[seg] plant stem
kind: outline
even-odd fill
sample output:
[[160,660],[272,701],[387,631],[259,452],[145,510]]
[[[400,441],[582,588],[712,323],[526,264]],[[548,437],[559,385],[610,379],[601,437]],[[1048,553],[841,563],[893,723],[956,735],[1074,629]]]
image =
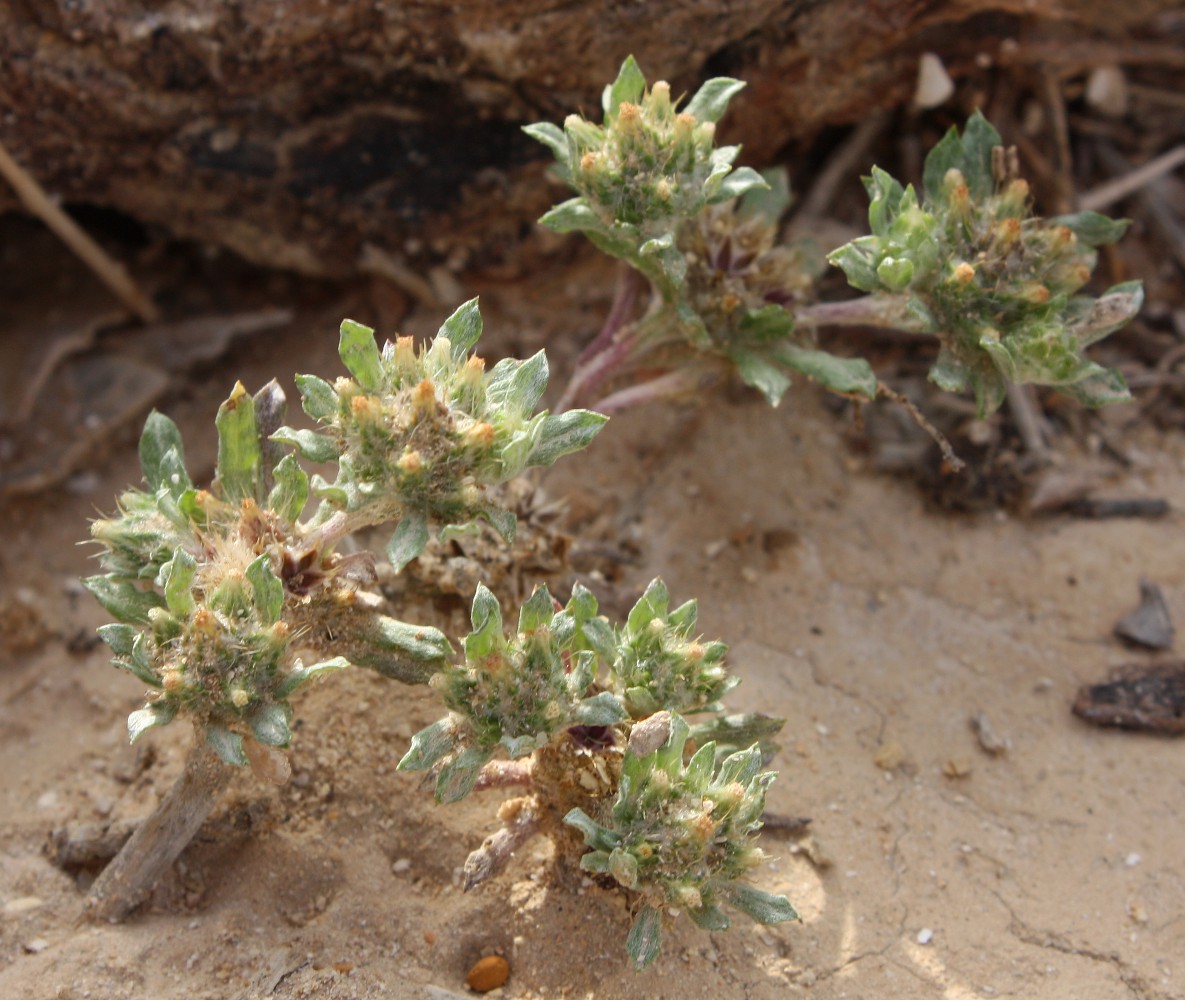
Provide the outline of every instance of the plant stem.
[[499,816],[504,825],[496,832],[485,839],[480,847],[472,852],[465,862],[463,891],[467,892],[501,872],[508,863],[516,850],[538,832],[540,820],[538,804],[533,796],[507,800],[500,809]]
[[867,326],[896,329],[919,333],[918,320],[906,311],[904,296],[876,295],[866,295],[855,299],[833,302],[814,303],[794,309],[794,318],[797,326],[813,329],[822,326]]
[[683,395],[702,388],[714,378],[718,373],[702,366],[696,367],[691,366],[669,372],[652,380],[629,386],[611,393],[592,405],[597,412],[609,415],[631,408],[674,396]]
[[195,742],[188,754],[182,774],[151,815],[143,822],[92,886],[87,901],[87,914],[91,919],[121,922],[143,900],[196,834],[230,782],[234,770],[222,762],[200,733],[195,730]]

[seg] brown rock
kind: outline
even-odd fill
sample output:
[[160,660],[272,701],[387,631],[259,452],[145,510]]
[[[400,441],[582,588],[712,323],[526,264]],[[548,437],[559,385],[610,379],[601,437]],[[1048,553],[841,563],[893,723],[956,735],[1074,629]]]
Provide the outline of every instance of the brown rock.
[[480,993],[485,993],[493,990],[503,985],[508,979],[510,970],[507,960],[501,956],[491,955],[480,959],[471,969],[466,979],[466,983],[471,990]]

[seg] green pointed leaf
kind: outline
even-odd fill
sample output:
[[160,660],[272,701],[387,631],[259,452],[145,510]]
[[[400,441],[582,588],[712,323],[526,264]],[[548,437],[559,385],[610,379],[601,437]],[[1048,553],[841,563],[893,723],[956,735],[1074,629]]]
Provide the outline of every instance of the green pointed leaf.
[[375,341],[373,329],[346,318],[340,326],[339,355],[343,363],[363,389],[369,393],[377,393],[383,388],[384,380],[380,351]]
[[587,726],[611,726],[623,721],[629,716],[617,695],[608,690],[578,702],[574,708],[572,718],[575,724]]
[[698,615],[698,604],[696,600],[692,599],[670,612],[668,618],[669,624],[687,635],[694,628]]
[[529,124],[523,127],[523,131],[528,135],[549,147],[559,163],[566,168],[570,168],[567,136],[561,128],[552,123],[544,122]]
[[584,232],[594,231],[601,232],[605,230],[605,225],[593,209],[583,197],[577,197],[568,200],[552,208],[539,219],[539,223],[557,233]]
[[539,438],[528,459],[528,464],[532,466],[550,466],[560,457],[584,449],[596,437],[608,420],[608,416],[588,410],[577,409],[554,415],[546,415],[542,422]]
[[128,731],[131,744],[135,743],[149,728],[163,726],[171,722],[176,715],[176,705],[170,701],[164,701],[151,704],[130,714],[128,718]]
[[165,602],[157,592],[141,590],[131,583],[114,580],[108,576],[93,576],[82,580],[83,585],[98,600],[101,605],[119,621],[137,625],[150,626],[149,611],[154,608],[164,607]]
[[261,451],[252,398],[240,383],[236,383],[231,395],[220,407],[215,421],[219,439],[216,477],[224,500],[234,502],[257,497],[261,458]]
[[177,425],[166,416],[154,410],[148,415],[139,443],[139,457],[144,480],[153,492],[165,489],[175,498],[193,485],[184,467],[184,452],[182,439]]
[[412,737],[410,747],[398,764],[396,769],[404,771],[420,771],[429,769],[440,760],[457,749],[456,726],[452,718],[446,717],[419,731]]
[[320,434],[308,429],[296,429],[285,426],[276,431],[272,436],[271,440],[295,447],[306,460],[317,463],[326,463],[335,461],[340,454],[338,446],[332,437]]
[[1048,220],[1049,224],[1057,226],[1064,226],[1074,232],[1080,242],[1092,248],[1117,242],[1125,233],[1131,224],[1131,220],[1123,219],[1112,219],[1094,211],[1084,211],[1074,214],[1055,217]]
[[962,144],[957,127],[951,127],[942,138],[930,151],[925,160],[923,171],[923,190],[928,201],[945,203],[946,199],[943,181],[951,168],[962,169]]
[[263,705],[253,714],[249,720],[253,735],[259,743],[270,746],[287,747],[291,740],[290,722],[293,714],[290,706],[284,703],[273,703]]
[[97,631],[102,641],[107,644],[116,656],[127,657],[131,655],[134,641],[142,632],[130,624],[113,624],[101,625]]
[[790,383],[790,379],[777,367],[761,356],[748,352],[734,349],[727,354],[736,367],[739,376],[744,383],[759,390],[772,406],[777,406]]
[[305,506],[309,495],[309,478],[293,455],[288,454],[275,467],[273,474],[275,484],[269,494],[266,505],[284,520],[290,523],[296,522]]
[[337,414],[339,407],[339,398],[337,392],[330,383],[314,375],[295,375],[295,381],[302,398],[302,406],[307,415],[320,422],[328,421]]
[[[158,689],[162,687],[162,682],[154,670],[146,647],[148,639],[144,633],[136,631],[131,648],[127,654],[114,658],[112,662],[116,666],[125,670],[147,685]],[[104,626],[108,628],[117,628],[121,627],[130,628],[130,626]]]
[[616,80],[604,89],[602,97],[602,107],[607,121],[616,118],[621,102],[638,103],[642,97],[645,89],[645,79],[633,56],[629,55],[622,64]]
[[246,578],[252,586],[255,606],[264,624],[270,625],[280,620],[284,601],[284,585],[272,570],[270,556],[266,553],[261,555],[251,562],[245,572]]
[[750,191],[767,188],[768,184],[758,172],[748,167],[740,167],[725,176],[708,200],[710,204],[716,204],[746,195]]
[[249,761],[243,749],[242,736],[218,725],[210,725],[206,728],[205,735],[206,741],[224,763],[231,766],[244,767],[249,765]]
[[1071,325],[1079,346],[1088,346],[1122,327],[1138,314],[1144,299],[1142,281],[1129,281],[1111,287],[1101,296],[1090,304],[1089,312]]
[[503,631],[503,621],[499,603],[495,595],[483,584],[479,584],[475,593],[471,609],[471,622],[473,632],[480,633],[492,632],[501,635]]
[[317,677],[323,674],[344,669],[351,665],[349,660],[341,656],[331,658],[317,662],[306,667],[298,661],[296,666],[286,674],[275,690],[275,696],[280,699],[286,699],[297,690]]
[[438,335],[448,336],[451,346],[451,356],[455,362],[461,362],[477,343],[482,333],[483,326],[479,306],[479,300],[475,297],[460,305],[440,328]]
[[665,618],[669,605],[669,594],[665,585],[660,578],[654,578],[629,613],[627,620],[627,631],[633,634],[639,634],[652,620]]
[[758,216],[772,223],[777,223],[790,205],[792,200],[788,172],[784,167],[765,169],[760,174],[765,186],[754,186],[744,193],[736,208],[737,214],[743,217]]
[[521,606],[519,615],[518,630],[519,634],[530,634],[542,626],[549,626],[555,613],[552,596],[545,586],[537,586],[533,591],[529,599]]
[[714,904],[708,904],[697,910],[687,910],[688,914],[696,925],[702,929],[710,932],[723,931],[729,929],[731,922],[726,913]]
[[610,853],[608,861],[608,871],[619,884],[628,889],[636,889],[638,885],[638,865],[637,858],[628,851],[618,848]]
[[468,795],[476,781],[481,769],[491,756],[489,752],[479,747],[469,747],[442,768],[438,776],[435,792],[436,800],[444,805],[458,801]]
[[996,181],[992,172],[992,149],[1003,144],[1000,135],[981,112],[975,111],[965,126],[962,140],[963,158],[961,168],[973,198],[980,200],[990,197],[996,190]]
[[611,853],[603,851],[590,851],[581,856],[579,864],[581,870],[597,874],[609,874],[609,861]]
[[1113,403],[1127,401],[1132,398],[1123,376],[1117,371],[1096,366],[1092,366],[1097,370],[1089,376],[1071,384],[1059,386],[1059,390],[1087,406],[1094,408]]
[[387,544],[386,553],[394,571],[399,572],[410,562],[422,553],[429,540],[429,529],[426,515],[419,511],[411,511],[404,514]]
[[715,716],[703,722],[698,722],[691,727],[691,738],[701,745],[709,741],[716,742],[718,750],[729,754],[758,745],[763,759],[768,759],[777,745],[772,739],[784,726],[786,720],[771,717],[758,713],[745,713],[722,716]]
[[178,547],[174,552],[172,559],[162,565],[160,572],[160,580],[164,591],[166,605],[171,613],[180,617],[186,617],[194,611],[196,603],[191,590],[197,566],[195,558],[183,547]]
[[626,946],[627,951],[637,970],[642,970],[652,963],[661,950],[661,910],[645,904],[640,911],[634,921],[627,937]]
[[745,82],[729,78],[713,78],[704,83],[683,110],[694,117],[697,122],[717,122],[725,113],[731,99],[745,87]]
[[775,895],[764,892],[743,883],[733,882],[721,887],[721,894],[731,906],[745,913],[758,923],[768,925],[799,919],[799,915],[784,895]]
[[852,241],[829,254],[827,258],[831,264],[840,268],[851,286],[861,291],[872,292],[881,290],[881,283],[876,271],[875,262],[878,239],[874,236],[864,236]]
[[577,581],[573,586],[570,599],[565,609],[570,613],[577,622],[585,622],[598,614],[598,602],[592,591]]
[[[504,398],[507,403],[512,403],[523,413],[530,413],[534,411],[547,386],[549,378],[549,367],[545,352],[541,349],[536,354],[522,362],[514,371]],[[486,387],[489,398],[494,399],[493,385]]]
[[493,505],[488,505],[480,509],[479,515],[488,522],[505,542],[509,544],[513,543],[516,536],[517,526],[517,518],[513,512]]
[[581,808],[573,808],[563,818],[564,823],[578,830],[583,834],[586,844],[598,851],[610,852],[619,846],[621,842],[621,835],[602,827],[594,821]]
[[834,392],[850,395],[859,395],[870,400],[877,398],[877,378],[867,361],[860,358],[841,358],[820,350],[810,350],[787,344],[776,347],[776,356],[780,362],[808,377]]

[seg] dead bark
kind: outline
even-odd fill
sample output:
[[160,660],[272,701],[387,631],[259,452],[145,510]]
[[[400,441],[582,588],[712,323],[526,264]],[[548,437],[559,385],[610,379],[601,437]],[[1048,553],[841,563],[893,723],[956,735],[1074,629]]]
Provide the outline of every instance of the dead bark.
[[87,901],[87,915],[94,920],[122,921],[140,904],[197,833],[227,787],[233,774],[233,769],[223,762],[199,734],[187,757],[184,771],[154,811],[136,830],[92,885]]
[[[726,122],[726,140],[746,142],[748,162],[762,163],[788,141],[910,99],[921,52],[939,50],[956,76],[1001,53],[1022,28],[1053,24],[1079,40],[1106,40],[1176,4],[1171,0],[1037,0],[886,0],[818,3],[814,0],[761,0],[724,6],[713,0],[562,4],[496,0],[400,2],[242,0],[234,5],[185,0],[150,5],[133,0],[0,0],[0,140],[45,189],[64,200],[113,207],[171,236],[208,241],[231,249],[256,262],[318,275],[350,275],[368,242],[398,260],[452,257],[454,262],[504,256],[556,193],[539,182],[546,153],[518,130],[523,122],[560,119],[574,107],[596,115],[600,90],[631,50],[651,79],[666,78],[679,90],[690,90],[708,75],[735,75],[750,82]],[[14,195],[0,189],[0,210],[18,207]]]

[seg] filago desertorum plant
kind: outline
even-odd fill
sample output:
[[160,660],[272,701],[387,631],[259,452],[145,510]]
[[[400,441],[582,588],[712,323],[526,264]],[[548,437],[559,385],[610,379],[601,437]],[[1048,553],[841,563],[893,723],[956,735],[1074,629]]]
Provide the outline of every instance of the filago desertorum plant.
[[[654,580],[620,626],[600,615],[594,594],[577,584],[565,605],[539,587],[508,627],[494,593],[478,587],[461,659],[437,628],[396,621],[373,592],[375,556],[339,548],[362,529],[390,526],[386,557],[396,572],[422,553],[434,531],[443,540],[481,518],[509,540],[515,516],[499,502],[498,485],[590,444],[610,411],[695,391],[733,374],[777,405],[797,372],[850,399],[898,398],[863,359],[821,351],[814,338],[820,327],[880,326],[932,335],[938,343],[930,378],[947,391],[972,391],[982,415],[997,409],[1013,384],[1051,385],[1091,406],[1127,396],[1121,376],[1084,357],[1083,349],[1129,321],[1142,303],[1139,283],[1121,283],[1097,298],[1084,293],[1100,245],[1116,240],[1127,225],[1089,212],[1047,220],[1036,216],[1013,154],[980,114],[946,135],[926,159],[921,194],[875,167],[867,179],[870,232],[828,255],[862,295],[840,302],[816,302],[814,286],[823,264],[806,245],[782,243],[777,225],[790,200],[784,174],[734,166],[740,147],[715,145],[716,124],[743,83],[710,79],[683,106],[664,81],[649,85],[631,56],[603,94],[601,125],[577,116],[525,128],[554,152],[558,176],[576,192],[540,221],[557,232],[579,232],[623,264],[610,315],[583,353],[554,413],[535,413],[549,377],[545,356],[486,367],[472,352],[482,329],[476,301],[460,306],[426,347],[401,337],[379,350],[370,328],[343,322],[339,352],[350,378],[296,377],[313,430],[283,427],[284,395],[274,382],[252,397],[239,385],[218,413],[218,472],[209,490],[195,487],[186,471],[180,434],[168,417],[150,415],[139,448],[146,487],[122,494],[118,516],[93,523],[103,572],[85,583],[117,621],[99,630],[120,666],[150,688],[147,704],[128,718],[131,739],[183,716],[194,728],[194,742],[181,778],[93,886],[88,907],[97,918],[122,919],[139,903],[197,830],[238,766],[276,782],[287,780],[293,694],[314,678],[353,665],[408,683],[432,683],[448,714],[415,736],[400,768],[431,773],[437,801],[452,802],[483,788],[518,788],[499,810],[500,826],[465,862],[466,889],[497,876],[517,848],[538,834],[555,842],[558,878],[573,869],[628,894],[635,914],[626,949],[639,969],[659,955],[662,925],[680,912],[710,931],[728,927],[730,909],[767,924],[795,918],[789,902],[746,881],[763,856],[756,843],[779,719],[726,713],[721,700],[736,682],[725,667],[725,646],[697,636],[695,602],[672,608],[663,582]],[[335,465],[334,481],[306,473],[301,460]]]
[[[130,489],[120,497],[118,516],[93,522],[103,573],[85,580],[86,586],[117,621],[99,629],[120,667],[149,687],[148,702],[127,720],[132,741],[180,717],[193,724],[195,740],[179,782],[93,885],[88,903],[95,916],[119,920],[136,905],[200,827],[237,767],[249,766],[262,778],[287,781],[293,693],[319,676],[354,664],[407,683],[422,683],[449,661],[453,646],[436,628],[393,620],[366,587],[373,579],[374,557],[368,553],[341,554],[337,544],[359,529],[394,523],[386,555],[397,568],[419,554],[433,528],[446,534],[481,516],[509,537],[515,530],[514,514],[499,507],[490,489],[532,466],[544,466],[589,444],[606,418],[580,409],[557,415],[533,412],[549,379],[545,356],[499,362],[489,372],[471,351],[482,331],[476,299],[458,308],[429,345],[416,352],[410,337],[378,349],[371,330],[348,320],[341,326],[340,357],[351,375],[330,383],[311,375],[297,377],[305,410],[319,425],[317,432],[283,427],[284,396],[274,381],[253,397],[238,384],[219,411],[217,473],[210,489],[196,488],[187,471],[177,426],[158,412],[149,417],[139,446],[145,489]],[[297,457],[338,466],[334,482],[306,473]],[[300,520],[311,493],[318,501],[309,520]]]
[[814,280],[821,268],[805,244],[781,244],[777,223],[790,201],[784,173],[731,168],[740,147],[715,147],[715,125],[744,83],[726,78],[708,80],[681,110],[664,81],[649,87],[632,56],[604,92],[602,125],[571,114],[560,127],[546,122],[525,127],[526,132],[552,149],[558,176],[578,193],[543,216],[541,223],[558,232],[579,232],[625,265],[610,316],[584,353],[563,402],[586,402],[605,412],[666,396],[686,394],[731,371],[777,405],[796,371],[852,399],[897,398],[862,359],[836,356],[816,348],[813,334],[822,326],[890,327],[935,336],[939,350],[929,377],[944,390],[974,392],[981,416],[998,408],[1009,384],[1051,385],[1092,407],[1128,397],[1121,375],[1085,358],[1083,349],[1127,323],[1143,303],[1140,283],[1123,282],[1097,298],[1081,293],[1095,267],[1097,246],[1117,240],[1128,225],[1091,211],[1047,220],[1034,215],[1028,186],[1017,174],[1017,158],[982,115],[974,113],[962,134],[952,128],[926,158],[922,195],[875,167],[868,179],[870,233],[828,255],[863,297],[837,302],[814,303]]

